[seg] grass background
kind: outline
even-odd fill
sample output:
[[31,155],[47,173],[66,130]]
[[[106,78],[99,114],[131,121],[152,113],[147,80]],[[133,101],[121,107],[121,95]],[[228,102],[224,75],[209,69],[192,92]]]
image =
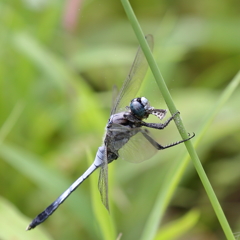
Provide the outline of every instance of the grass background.
[[[111,106],[111,90],[114,83],[120,87],[128,72],[136,51],[138,43],[119,1],[39,1],[24,1],[11,2],[1,1],[0,52],[1,63],[0,68],[0,127],[0,175],[1,179],[0,192],[0,238],[5,239],[89,239],[105,239],[108,231],[108,238],[112,239],[121,232],[123,239],[139,239],[146,223],[159,191],[164,188],[164,182],[167,172],[173,167],[177,157],[185,152],[184,146],[179,146],[163,151],[150,160],[139,164],[133,164],[119,160],[109,165],[111,214],[110,219],[102,207],[97,189],[97,172],[89,179],[40,227],[29,232],[23,232],[30,220],[45,208],[71,184],[89,165],[101,143]],[[230,81],[239,69],[240,56],[239,5],[238,1],[151,1],[131,1],[132,6],[145,33],[153,33],[155,40],[154,54],[171,94],[189,132],[196,131],[203,122],[206,114],[213,106]],[[203,165],[237,239],[240,231],[239,202],[240,137],[239,118],[239,87],[219,113],[197,149]],[[155,236],[159,239],[224,239],[224,235],[194,168],[190,162],[159,227],[163,236]],[[142,89],[142,94],[151,100],[153,107],[165,108],[152,75],[148,73]],[[154,133],[161,144],[168,144],[180,138],[173,123],[167,130]],[[95,207],[98,203],[106,225],[99,224]]]

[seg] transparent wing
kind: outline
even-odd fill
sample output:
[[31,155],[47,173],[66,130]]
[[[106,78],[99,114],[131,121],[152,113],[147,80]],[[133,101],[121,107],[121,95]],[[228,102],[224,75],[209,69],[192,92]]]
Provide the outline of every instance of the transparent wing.
[[107,147],[105,146],[104,160],[100,170],[100,172],[98,184],[98,188],[100,193],[102,202],[103,204],[109,212],[108,194],[108,169],[107,152]]
[[[155,140],[151,141],[148,139],[152,139],[147,129],[140,129],[135,135],[131,137],[128,141],[119,151],[119,157],[123,159],[130,162],[137,163],[144,161],[148,159],[149,159],[156,154],[158,150],[157,149],[154,145],[154,141]],[[149,138],[144,137],[149,135]]]
[[[141,47],[139,47],[133,63],[130,71],[122,87],[118,96],[115,101],[114,105],[111,112],[111,115],[121,111],[124,111],[125,107],[129,105],[130,101],[135,97],[140,88],[142,82],[146,74],[148,68],[148,64],[143,52],[142,53]],[[153,50],[153,37],[152,35],[148,35],[145,37],[151,50]]]
[[119,93],[119,90],[117,86],[115,85],[113,85],[112,92],[112,110],[114,108],[115,104],[115,100],[116,100]]

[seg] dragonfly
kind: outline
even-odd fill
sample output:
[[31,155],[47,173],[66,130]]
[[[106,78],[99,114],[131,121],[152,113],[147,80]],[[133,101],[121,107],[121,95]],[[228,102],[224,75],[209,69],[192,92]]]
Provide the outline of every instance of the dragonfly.
[[[163,123],[149,123],[143,120],[148,118],[151,115],[155,115],[160,121],[164,118],[167,112],[165,109],[156,109],[151,106],[147,98],[143,97],[136,97],[148,68],[148,63],[140,47],[139,47],[130,71],[113,105],[110,117],[106,126],[106,130],[102,146],[99,147],[94,161],[86,171],[64,192],[50,205],[45,210],[35,217],[29,225],[26,230],[29,230],[34,228],[46,220],[70,195],[75,189],[97,169],[100,168],[100,172],[98,186],[103,204],[109,211],[108,194],[108,164],[120,157],[131,162],[140,162],[150,158],[152,156],[159,150],[163,150],[175,146],[188,140],[194,137],[194,133],[187,138],[164,146],[160,144],[152,138],[148,129],[156,129],[161,130],[168,126],[169,124],[179,112],[175,113],[167,120]],[[152,52],[153,49],[153,36],[148,34],[145,38]]]

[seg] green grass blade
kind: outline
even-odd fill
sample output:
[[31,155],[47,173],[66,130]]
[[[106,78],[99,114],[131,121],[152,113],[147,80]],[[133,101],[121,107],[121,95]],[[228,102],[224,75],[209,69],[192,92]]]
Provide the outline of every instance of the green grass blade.
[[13,43],[14,47],[22,53],[32,61],[42,72],[46,74],[48,81],[51,81],[58,90],[65,92],[70,88],[78,98],[75,104],[80,103],[87,102],[87,104],[82,105],[80,109],[80,114],[84,114],[90,124],[93,119],[92,115],[86,113],[91,108],[98,117],[98,122],[94,121],[94,125],[97,130],[101,128],[98,128],[105,119],[103,116],[102,111],[100,111],[99,104],[98,100],[94,94],[92,89],[83,78],[80,77],[66,65],[61,57],[55,55],[51,52],[46,49],[38,40],[29,34],[23,32],[19,32],[14,34]]
[[35,231],[30,232],[24,231],[26,227],[30,220],[28,219],[21,213],[19,211],[14,205],[3,198],[0,197],[0,225],[1,229],[0,234],[0,239],[7,239],[28,240],[33,240],[31,239],[40,240],[51,240],[52,238],[45,233],[40,228]]
[[[71,182],[62,175],[56,172],[46,168],[39,158],[28,152],[14,146],[6,144],[2,144],[0,147],[0,156],[10,165],[27,177],[33,182],[40,188],[44,190],[48,195],[56,198],[65,190],[71,185]],[[82,224],[95,238],[96,236],[92,230],[92,221],[93,215],[91,210],[89,207],[88,200],[81,188],[78,188],[68,199],[64,204],[68,209],[72,213],[79,219],[79,224]],[[55,200],[49,198],[49,205],[51,200]]]
[[172,222],[161,228],[160,232],[159,230],[154,240],[170,240],[179,238],[180,236],[184,234],[192,228],[196,224],[199,219],[200,215],[200,213],[199,211],[194,209],[194,210],[189,211],[189,212],[179,219]]
[[[181,156],[170,165],[172,166],[164,180],[164,185],[163,183],[164,188],[160,190],[154,206],[150,215],[147,221],[143,234],[142,239],[152,239],[156,232],[159,226],[164,214],[167,207],[175,191],[177,186],[181,179],[190,160],[188,154],[184,154],[184,156]],[[234,79],[230,83],[220,97],[217,103],[210,109],[205,118],[202,125],[197,132],[195,141],[194,145],[197,146],[204,135],[207,131],[210,125],[217,114],[226,101],[230,98],[234,91],[237,87],[240,81],[240,73],[238,73]]]
[[[140,26],[128,1],[126,0],[122,0],[123,6],[131,24],[140,44],[148,62],[157,83],[164,99],[171,113],[174,114],[177,110],[165,83],[158,67],[147,44]],[[232,240],[234,239],[231,229],[227,221],[219,203],[216,196],[206,175],[199,159],[196,152],[193,147],[191,141],[187,141],[185,144],[187,150],[191,158],[197,172],[201,180],[203,185],[220,223],[227,238],[227,239]],[[183,139],[186,139],[188,136],[187,132],[180,117],[181,116],[176,116],[175,121],[177,127]],[[143,237],[142,239],[146,240],[147,239],[152,239]]]
[[0,145],[4,140],[5,138],[11,130],[15,124],[21,113],[23,109],[23,104],[20,102],[16,104],[8,118],[3,125],[0,130]]

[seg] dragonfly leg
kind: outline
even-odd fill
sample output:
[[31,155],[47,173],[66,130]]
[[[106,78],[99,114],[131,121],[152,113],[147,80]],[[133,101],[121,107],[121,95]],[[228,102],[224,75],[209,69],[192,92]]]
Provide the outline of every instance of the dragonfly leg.
[[143,126],[151,128],[159,129],[163,129],[168,126],[169,123],[173,120],[176,115],[180,113],[178,110],[176,113],[171,116],[168,120],[163,123],[147,123],[142,121],[141,124]]
[[193,133],[193,135],[186,139],[182,140],[169,144],[165,146],[162,145],[157,142],[147,134],[144,132],[142,132],[142,133],[147,140],[157,149],[159,150],[163,150],[174,146],[189,140],[195,136],[195,133]]

